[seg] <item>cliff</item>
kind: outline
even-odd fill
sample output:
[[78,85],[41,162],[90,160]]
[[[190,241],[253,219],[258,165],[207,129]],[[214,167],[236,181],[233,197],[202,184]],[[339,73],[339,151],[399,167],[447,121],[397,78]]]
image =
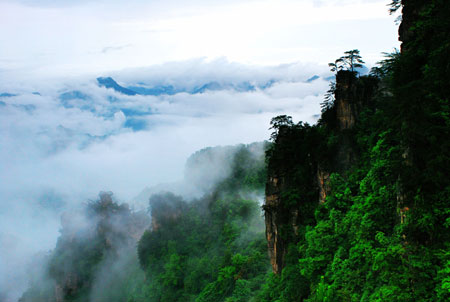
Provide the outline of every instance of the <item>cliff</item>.
[[[312,224],[314,220],[314,209],[317,204],[324,202],[329,190],[330,175],[335,172],[345,175],[347,170],[355,163],[358,157],[358,151],[355,147],[353,129],[358,122],[358,118],[363,110],[371,106],[371,101],[378,89],[378,80],[372,76],[359,77],[353,72],[342,70],[336,74],[336,89],[334,93],[334,105],[324,113],[320,122],[320,126],[309,126],[283,125],[279,127],[273,149],[268,153],[270,159],[268,165],[268,177],[266,185],[265,212],[266,234],[271,265],[274,273],[279,274],[286,264],[286,257],[289,245],[294,244],[299,240],[302,226]],[[330,137],[334,137],[336,143],[329,143]]]
[[393,0],[391,6],[402,9],[403,20],[399,30],[399,39],[402,43],[401,52],[393,52],[372,72],[373,76],[358,77],[347,71],[337,72],[333,106],[327,104],[317,125],[294,124],[287,116],[274,118],[273,145],[267,154],[268,166],[265,212],[266,234],[273,272],[266,301],[450,301],[448,274],[450,270],[450,202],[450,181],[448,177],[450,164],[449,116],[450,74],[450,7],[447,0]]

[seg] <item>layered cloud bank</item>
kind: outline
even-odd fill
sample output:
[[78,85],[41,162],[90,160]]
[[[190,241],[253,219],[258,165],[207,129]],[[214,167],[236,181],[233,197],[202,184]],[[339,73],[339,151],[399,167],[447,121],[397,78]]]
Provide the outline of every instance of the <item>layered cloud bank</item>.
[[270,136],[269,123],[272,117],[282,114],[292,114],[294,119],[314,123],[320,110],[320,103],[327,88],[329,74],[326,67],[295,63],[278,66],[259,67],[230,63],[225,60],[207,61],[199,59],[185,62],[165,64],[148,68],[129,70],[91,77],[48,81],[33,80],[17,86],[0,86],[0,167],[0,194],[2,198],[0,205],[0,268],[0,292],[11,292],[12,287],[20,291],[16,281],[25,275],[23,259],[30,259],[27,255],[53,248],[58,233],[59,216],[62,211],[96,196],[99,191],[113,191],[120,201],[130,201],[146,187],[182,179],[184,163],[190,154],[206,146],[227,145],[266,140]]
[[253,67],[218,61],[207,63],[201,60],[177,64],[169,64],[146,69],[113,73],[104,77],[79,79],[57,83],[50,89],[47,82],[41,91],[36,83],[30,88],[1,87],[0,106],[2,143],[1,160],[7,168],[2,170],[2,190],[13,192],[48,187],[65,193],[86,192],[93,193],[110,188],[127,200],[144,185],[164,181],[169,181],[181,176],[183,164],[189,154],[206,146],[245,143],[267,139],[270,132],[268,128],[271,117],[288,113],[298,120],[314,122],[319,111],[319,104],[328,85],[326,68],[296,64],[271,67]]

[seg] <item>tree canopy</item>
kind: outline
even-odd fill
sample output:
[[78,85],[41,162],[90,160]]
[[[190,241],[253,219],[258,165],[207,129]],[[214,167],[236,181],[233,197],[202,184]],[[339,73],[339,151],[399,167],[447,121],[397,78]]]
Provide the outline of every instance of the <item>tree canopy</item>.
[[360,52],[358,49],[355,49],[344,52],[344,55],[337,59],[336,59],[334,63],[330,63],[328,64],[332,72],[337,72],[344,69],[344,68],[354,73],[356,68],[361,68],[365,62],[363,61],[361,55],[360,57]]

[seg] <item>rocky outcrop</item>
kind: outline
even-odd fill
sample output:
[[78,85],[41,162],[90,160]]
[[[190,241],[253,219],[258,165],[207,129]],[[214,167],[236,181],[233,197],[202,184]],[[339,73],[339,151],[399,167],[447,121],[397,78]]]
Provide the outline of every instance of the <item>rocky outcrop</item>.
[[266,233],[266,237],[268,244],[269,257],[273,270],[276,274],[280,273],[285,264],[285,260],[287,253],[287,249],[290,239],[286,234],[291,233],[296,236],[298,235],[299,221],[299,213],[300,209],[295,207],[286,208],[286,205],[283,205],[283,199],[281,195],[284,190],[284,177],[273,175],[269,177],[266,188],[266,201],[264,207],[265,213]]
[[[274,273],[279,274],[285,266],[288,246],[298,234],[300,217],[303,213],[301,208],[297,203],[291,204],[289,194],[298,194],[294,192],[287,193],[292,186],[292,182],[295,182],[292,172],[292,167],[288,161],[279,164],[274,161],[269,163],[268,176],[266,184],[266,194],[265,203],[263,207],[265,215],[266,235],[269,256],[272,268]],[[286,150],[274,151],[275,152],[287,152],[292,161],[299,155],[296,151],[296,142],[292,143],[291,138],[295,133],[285,132],[287,129],[279,129],[279,133],[276,144],[287,146]],[[312,175],[314,169],[308,169],[307,173]],[[302,159],[309,162],[309,157],[307,156]]]
[[317,171],[317,182],[319,189],[319,203],[324,203],[328,194],[329,194],[330,190],[329,182],[330,180],[330,172],[318,166]]
[[[354,147],[352,131],[356,124],[361,112],[370,102],[376,92],[378,81],[373,77],[357,77],[356,73],[348,71],[339,71],[336,76],[336,85],[334,106],[330,111],[332,115],[327,126],[339,139],[339,143],[333,150],[333,154],[323,164],[317,154],[317,146],[305,146],[300,144],[311,143],[318,143],[314,141],[308,141],[303,138],[297,139],[295,135],[305,136],[314,135],[314,131],[308,134],[303,132],[288,131],[288,127],[279,129],[275,144],[280,148],[275,148],[275,154],[271,157],[268,167],[268,179],[266,185],[266,198],[264,208],[265,212],[266,234],[269,255],[274,273],[279,274],[285,265],[289,244],[298,242],[299,227],[311,222],[302,221],[305,219],[314,220],[314,215],[311,204],[324,203],[330,191],[329,181],[332,173],[337,172],[345,176],[345,172],[355,163],[358,155]],[[299,191],[303,195],[308,190],[313,193],[308,196],[297,196]],[[306,153],[299,152],[295,149],[307,149]],[[302,188],[296,191],[296,187]],[[299,177],[298,173],[304,174]]]
[[339,143],[334,150],[335,154],[326,165],[319,164],[317,170],[317,183],[319,187],[319,202],[324,202],[329,190],[329,179],[331,174],[335,172],[345,175],[346,171],[357,161],[358,154],[354,147],[355,143],[353,142],[354,138],[352,131],[358,120],[362,111],[366,108],[370,108],[372,98],[376,95],[379,83],[377,79],[369,76],[358,78],[356,74],[346,70],[342,70],[337,73],[336,78],[336,86],[334,107],[333,109],[335,113],[334,132],[339,138]]
[[281,190],[282,180],[278,177],[273,175],[269,177],[266,189],[266,199],[264,207],[265,213],[266,237],[268,245],[268,249],[271,265],[273,270],[276,274],[280,273],[283,266],[286,253],[285,245],[283,240],[280,236],[279,227],[285,223],[285,213],[279,212],[281,201],[280,194]]
[[348,71],[339,71],[336,76],[335,106],[337,123],[340,130],[350,129],[354,126],[357,116],[358,112],[357,105],[353,100],[352,96],[353,88],[353,84],[356,80],[355,76],[352,72]]
[[420,1],[402,1],[402,20],[399,26],[398,32],[398,36],[399,36],[398,40],[402,42],[400,48],[402,53],[403,52],[407,51],[409,47],[409,43],[415,39],[415,33],[413,29],[414,22],[420,18],[420,14],[422,10],[423,3],[420,3]]

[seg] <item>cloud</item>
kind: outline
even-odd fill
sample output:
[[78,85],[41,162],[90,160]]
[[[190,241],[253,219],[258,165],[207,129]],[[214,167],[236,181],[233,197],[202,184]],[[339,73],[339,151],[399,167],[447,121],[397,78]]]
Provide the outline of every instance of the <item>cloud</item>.
[[101,53],[106,54],[110,52],[117,51],[119,51],[128,47],[130,47],[133,45],[129,44],[125,44],[127,45],[115,46],[110,46],[104,47],[101,51]]
[[325,63],[330,62],[350,48],[359,48],[367,61],[373,63],[382,59],[380,53],[398,46],[397,31],[393,16],[389,16],[385,1],[381,0],[366,1],[360,0],[336,1],[323,1],[321,6],[311,0],[297,1],[291,0],[225,1],[151,1],[137,0],[124,2],[96,0],[88,1],[26,1],[30,6],[18,1],[2,0],[0,4],[0,14],[2,25],[0,29],[0,42],[8,47],[0,48],[0,60],[8,60],[6,67],[25,74],[52,75],[83,74],[87,72],[98,73],[109,70],[152,65],[168,61],[188,60],[194,57],[203,56],[210,59],[223,56],[242,63],[271,64],[298,60]]
[[[327,69],[319,65],[295,63],[275,66],[256,66],[231,63],[223,59],[213,61],[198,59],[184,62],[168,63],[151,67],[113,72],[101,76],[111,76],[123,87],[138,86],[155,87],[159,85],[172,85],[177,92],[172,94],[150,95],[125,95],[114,90],[99,86],[95,76],[49,80],[29,79],[25,82],[4,83],[0,85],[0,92],[12,95],[3,99],[0,108],[0,194],[2,198],[0,205],[0,277],[0,292],[8,291],[14,297],[26,286],[16,280],[26,280],[25,261],[34,253],[51,249],[55,244],[61,212],[96,196],[99,191],[113,191],[120,201],[130,201],[147,186],[176,181],[182,178],[186,159],[194,152],[205,147],[262,141],[269,138],[269,122],[272,117],[281,114],[290,114],[296,119],[314,123],[323,94],[328,88],[328,83],[323,78],[329,76]],[[2,276],[14,277],[16,291],[12,294],[10,282]],[[308,84],[308,79],[315,75],[321,76]],[[207,87],[201,91],[195,87]],[[214,82],[218,85],[205,85]]]
[[[14,169],[26,164],[36,167],[56,165],[57,161],[75,162],[77,167],[91,169],[96,161],[108,161],[108,153],[114,158],[119,154],[142,152],[156,153],[148,159],[142,153],[130,162],[150,161],[157,156],[156,151],[162,146],[179,151],[185,145],[181,161],[197,149],[210,145],[239,143],[266,139],[269,119],[274,115],[289,113],[300,119],[314,122],[312,116],[318,113],[321,96],[329,85],[322,78],[330,74],[323,67],[310,65],[296,64],[263,67],[229,63],[223,60],[214,61],[194,60],[189,62],[170,63],[148,68],[111,73],[124,86],[144,84],[151,88],[160,85],[172,85],[183,92],[170,95],[148,96],[139,95],[129,96],[98,86],[94,78],[57,83],[53,89],[46,87],[37,95],[22,88],[10,89],[8,93],[18,95],[2,99],[0,130],[5,148],[2,158]],[[200,93],[185,92],[212,82],[220,84],[218,89],[204,90]],[[136,132],[132,127],[127,127],[127,122],[132,119],[142,121],[144,126]],[[248,90],[235,88],[244,82],[254,87]],[[94,161],[85,167],[78,164],[78,160]],[[323,76],[310,83],[305,81],[316,74]]]
[[[94,78],[58,83],[52,89],[44,85],[43,90],[38,89],[39,84],[32,85],[32,91],[39,90],[40,95],[27,92],[25,87],[9,90],[14,96],[2,99],[4,105],[0,107],[0,130],[2,146],[0,163],[5,167],[0,174],[2,181],[0,190],[11,197],[25,188],[36,195],[42,187],[53,188],[63,195],[79,201],[101,190],[111,190],[126,200],[148,185],[170,181],[181,177],[184,162],[191,153],[206,146],[246,143],[263,140],[269,137],[269,120],[277,114],[291,114],[298,120],[314,122],[323,94],[328,88],[327,82],[320,78],[310,83],[305,81],[315,74],[328,75],[320,66],[293,64],[279,66],[255,67],[229,63],[224,61],[208,62],[200,60],[175,64],[171,63],[149,68],[114,73],[122,85],[131,85],[143,82],[150,86],[168,84],[187,90],[215,81],[223,85],[223,89],[193,93],[182,92],[171,95],[149,96],[128,96],[98,86]],[[252,83],[256,88],[248,91],[233,89],[237,84]],[[63,101],[60,96],[73,91],[72,97]],[[6,200],[2,206],[10,204]]]
[[[116,4],[121,2],[121,0],[79,0],[75,1],[59,0],[13,0],[16,2],[21,3],[25,5],[37,7],[70,7],[83,5],[88,4],[97,3],[101,3]],[[195,5],[220,5],[222,2],[218,0],[190,0],[188,4],[192,6]],[[153,0],[153,5],[157,6],[172,5],[187,4],[183,1],[179,0]],[[145,3],[149,1],[143,0],[128,0],[127,3],[133,3],[131,4],[141,3]],[[232,0],[228,2],[242,2],[242,0]],[[255,0],[245,0],[248,2],[251,2]],[[7,2],[11,0],[1,0]]]
[[[24,287],[26,259],[36,252],[53,248],[58,234],[59,218],[62,211],[96,196],[99,191],[113,191],[120,201],[129,201],[145,187],[181,179],[185,162],[190,154],[205,147],[262,141],[269,138],[269,119],[280,114],[290,114],[296,119],[314,123],[320,110],[319,104],[329,84],[323,79],[330,75],[326,65],[349,48],[359,47],[367,63],[381,59],[380,52],[389,50],[396,45],[396,27],[386,11],[385,1],[377,0],[315,1],[233,0],[229,1],[207,0],[182,1],[114,0],[0,0],[0,44],[6,45],[0,49],[0,94],[11,95],[0,99],[0,244],[0,293],[8,293],[7,301],[13,301]],[[123,87],[153,91],[153,95],[124,95],[112,89],[99,87],[95,79],[100,76],[111,76]],[[300,60],[317,63],[303,64],[298,62],[267,66],[256,65]],[[320,77],[308,84],[308,79],[315,75]]]

